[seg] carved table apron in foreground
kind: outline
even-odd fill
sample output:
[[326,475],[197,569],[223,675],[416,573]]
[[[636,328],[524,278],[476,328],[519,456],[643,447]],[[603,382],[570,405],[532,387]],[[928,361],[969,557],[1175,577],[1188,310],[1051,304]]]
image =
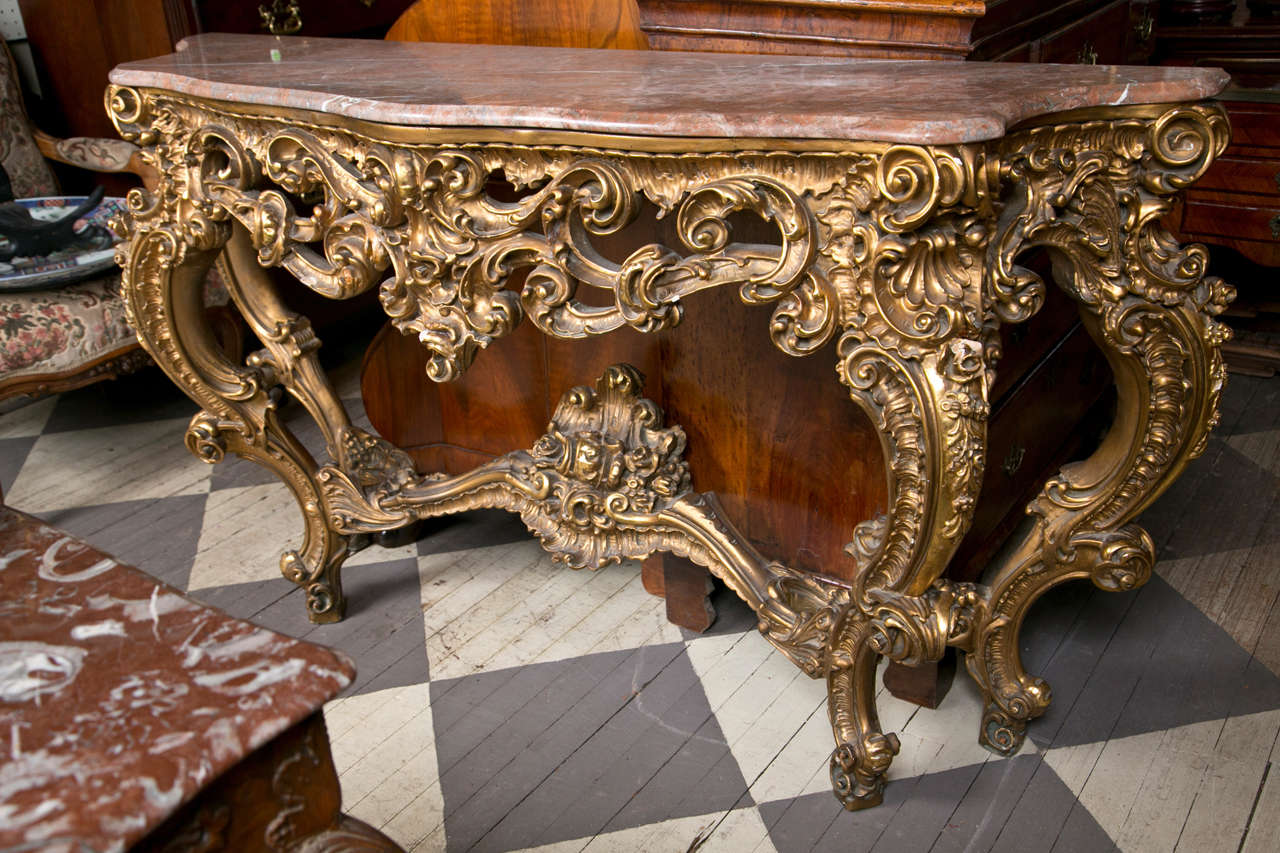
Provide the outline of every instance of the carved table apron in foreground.
[[[202,408],[186,434],[189,449],[212,463],[230,451],[267,465],[294,491],[306,524],[302,547],[282,557],[283,574],[303,588],[313,621],[341,619],[340,564],[365,534],[479,506],[516,510],[559,562],[592,569],[665,549],[706,566],[757,611],[762,634],[810,676],[826,678],[836,744],[830,767],[837,796],[849,809],[877,804],[898,740],[877,722],[874,682],[879,657],[916,664],[957,646],[987,699],[980,740],[1005,755],[1020,747],[1026,723],[1046,710],[1050,688],[1021,667],[1017,635],[1028,606],[1047,589],[1075,577],[1108,589],[1133,589],[1150,576],[1154,546],[1133,520],[1204,447],[1223,382],[1218,314],[1232,290],[1206,274],[1204,249],[1178,247],[1158,222],[1175,192],[1196,179],[1226,144],[1229,129],[1217,107],[1196,103],[1222,86],[1223,74],[1208,70],[1025,67],[584,51],[201,36],[173,55],[117,68],[107,104],[120,133],[139,144],[163,176],[155,196],[135,191],[121,227],[125,295],[141,340],[158,363]],[[340,300],[377,287],[387,314],[431,351],[430,376],[449,381],[524,318],[555,337],[584,338],[628,325],[649,332],[678,323],[681,299],[707,287],[736,286],[744,302],[772,305],[768,331],[778,348],[801,357],[836,339],[838,377],[881,434],[889,483],[889,512],[852,530],[848,552],[858,569],[851,588],[789,568],[760,555],[687,474],[684,434],[641,395],[641,377],[626,365],[566,394],[539,442],[459,476],[417,475],[404,453],[354,427],[320,367],[308,320],[287,311],[259,266],[283,266],[314,290]],[[998,324],[1024,321],[1040,307],[1045,285],[1017,261],[1028,247],[1042,246],[1116,374],[1118,419],[1093,457],[1065,468],[1030,505],[1025,529],[980,586],[940,578],[970,522],[983,474],[988,394],[999,355]],[[224,246],[236,275],[231,295],[264,346],[241,366],[227,361],[202,320],[199,281]],[[591,236],[614,233],[654,208],[673,217],[682,246],[647,245],[616,264],[592,249]],[[318,463],[277,418],[278,387],[298,398],[322,428],[327,459]],[[777,227],[777,245],[733,244],[728,217],[747,211]],[[499,171],[528,194],[512,203],[486,196],[486,178]],[[503,289],[514,270],[529,270],[521,290]],[[610,302],[574,298],[585,285]]]

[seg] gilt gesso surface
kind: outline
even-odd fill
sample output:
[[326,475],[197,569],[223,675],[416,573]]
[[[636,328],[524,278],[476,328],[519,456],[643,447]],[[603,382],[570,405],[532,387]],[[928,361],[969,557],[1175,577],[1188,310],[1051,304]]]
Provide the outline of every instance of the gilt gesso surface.
[[[909,663],[940,658],[947,646],[959,647],[988,700],[981,737],[995,750],[1017,750],[1027,721],[1048,707],[1048,687],[1022,670],[1016,638],[1025,610],[1046,588],[1077,576],[1109,589],[1136,587],[1151,574],[1151,542],[1130,520],[1203,448],[1224,377],[1217,348],[1226,334],[1214,320],[1231,290],[1205,274],[1204,249],[1178,247],[1158,222],[1175,192],[1198,177],[1227,142],[1226,120],[1215,106],[1160,106],[1118,110],[1022,130],[989,143],[933,146],[858,141],[808,150],[718,150],[706,142],[575,135],[511,143],[449,139],[447,131],[368,124],[346,117],[219,104],[169,92],[116,86],[108,105],[122,134],[140,143],[163,176],[155,194],[133,193],[121,230],[126,300],[145,347],[202,408],[187,434],[188,447],[211,462],[232,451],[274,469],[295,493],[307,525],[303,545],[282,558],[284,575],[306,589],[312,619],[342,618],[340,566],[365,535],[427,517],[485,505],[517,511],[559,561],[590,569],[665,549],[705,565],[754,608],[764,636],[811,676],[827,678],[837,748],[830,764],[837,796],[851,809],[878,803],[897,740],[881,732],[874,705],[876,661],[883,656]],[[315,291],[340,300],[374,289],[395,325],[429,349],[431,377],[449,381],[522,321],[560,338],[585,338],[628,326],[648,332],[678,325],[682,300],[710,287],[734,287],[745,302],[761,305],[761,329],[782,351],[802,357],[835,342],[838,377],[881,434],[889,483],[889,512],[850,531],[851,589],[791,569],[758,553],[688,475],[684,434],[641,394],[642,377],[624,365],[564,395],[542,439],[461,476],[418,475],[402,452],[354,428],[316,361],[318,343],[306,320],[285,309],[259,267],[282,266]],[[1045,284],[1017,261],[1031,246],[1044,246],[1116,373],[1121,414],[1096,455],[1061,472],[1029,507],[1034,524],[983,585],[953,583],[940,576],[969,525],[983,476],[989,391],[999,356],[999,325],[1024,320],[1040,308]],[[242,365],[227,362],[203,327],[195,294],[202,273],[222,249],[235,274],[232,297],[264,345]],[[278,386],[305,404],[325,435],[326,458],[317,462],[275,414]],[[667,222],[671,238],[610,261],[594,244],[641,218]],[[777,233],[771,244],[735,243],[732,218],[758,216]],[[485,188],[498,171],[525,194],[499,202]]]

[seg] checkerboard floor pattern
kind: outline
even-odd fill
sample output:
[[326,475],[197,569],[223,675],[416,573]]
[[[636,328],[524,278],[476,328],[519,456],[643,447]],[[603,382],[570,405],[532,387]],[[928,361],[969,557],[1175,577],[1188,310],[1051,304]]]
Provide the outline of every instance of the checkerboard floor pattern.
[[[7,502],[74,533],[210,603],[275,629],[342,649],[358,662],[359,680],[325,710],[347,809],[413,850],[664,851],[1100,851],[1269,851],[1280,849],[1280,772],[1275,772],[1280,715],[1280,524],[1280,381],[1232,377],[1222,423],[1205,455],[1144,518],[1162,551],[1155,579],[1134,594],[1105,594],[1083,584],[1067,585],[1036,606],[1024,636],[1026,661],[1054,687],[1054,703],[1017,757],[999,760],[976,745],[980,698],[962,673],[938,711],[921,710],[882,693],[883,723],[903,741],[883,806],[861,813],[844,813],[829,791],[825,692],[755,634],[751,612],[721,589],[716,626],[699,636],[667,624],[662,601],[644,592],[634,563],[590,574],[555,567],[511,514],[481,511],[441,522],[416,543],[399,549],[368,548],[346,564],[349,617],[339,625],[310,626],[298,591],[278,576],[277,555],[298,540],[299,514],[284,486],[253,465],[236,459],[211,468],[186,453],[180,437],[194,408],[154,373],[40,401],[0,417],[0,476]],[[358,412],[357,356],[337,368],[339,391]]]

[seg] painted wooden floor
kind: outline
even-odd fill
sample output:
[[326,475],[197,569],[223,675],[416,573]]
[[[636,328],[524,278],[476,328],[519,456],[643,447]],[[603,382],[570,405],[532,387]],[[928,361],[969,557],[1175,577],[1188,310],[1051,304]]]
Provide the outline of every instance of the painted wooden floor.
[[[920,710],[882,694],[883,723],[903,741],[884,806],[862,813],[844,813],[829,792],[826,763],[831,746],[822,683],[809,680],[757,635],[747,609],[721,594],[719,622],[705,636],[690,635],[665,623],[662,602],[645,594],[634,564],[586,574],[553,566],[512,516],[486,511],[443,523],[414,546],[363,551],[347,564],[350,617],[338,626],[308,625],[299,596],[276,572],[277,553],[297,543],[299,516],[283,486],[246,462],[207,466],[186,453],[180,438],[193,406],[147,376],[48,399],[0,417],[0,479],[10,504],[47,520],[234,614],[346,651],[359,665],[359,681],[326,711],[347,809],[413,850],[682,851],[1097,851],[1274,851],[1280,849],[1280,606],[1280,487],[1280,380],[1232,377],[1222,421],[1206,453],[1144,519],[1161,550],[1156,579],[1138,592],[1107,595],[1083,583],[1058,590],[1036,607],[1025,633],[1026,659],[1054,688],[1054,704],[1017,757],[999,760],[976,746],[979,697],[962,674],[938,711]],[[340,366],[340,391],[358,406],[354,357]]]

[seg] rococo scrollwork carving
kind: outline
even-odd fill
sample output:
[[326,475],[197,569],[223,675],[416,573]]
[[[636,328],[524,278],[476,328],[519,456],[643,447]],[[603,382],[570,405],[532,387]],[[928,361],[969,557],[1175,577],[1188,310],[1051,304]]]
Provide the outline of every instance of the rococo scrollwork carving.
[[1052,694],[1047,684],[1022,670],[1016,636],[1029,605],[1046,589],[1072,578],[1087,578],[1105,590],[1135,589],[1150,577],[1155,555],[1150,537],[1132,521],[1203,448],[1214,422],[1225,373],[1219,350],[1228,330],[1213,319],[1233,297],[1232,289],[1206,273],[1207,254],[1203,246],[1180,247],[1160,223],[1175,192],[1197,179],[1226,145],[1230,134],[1223,113],[1212,106],[1170,108],[1152,118],[1115,119],[1036,128],[1003,140],[1001,166],[1013,194],[992,244],[988,297],[1002,319],[1016,319],[1041,297],[1043,284],[1015,261],[1030,246],[1044,247],[1052,255],[1056,280],[1079,302],[1086,327],[1108,358],[1116,378],[1120,416],[1094,457],[1063,469],[1028,507],[1035,526],[992,572],[989,622],[978,630],[967,666],[988,696],[981,739],[998,752],[1012,752],[1021,744],[1026,722],[1046,711]]
[[[186,436],[191,450],[210,463],[236,452],[272,468],[292,489],[304,514],[305,541],[281,559],[285,575],[305,589],[313,620],[341,618],[341,561],[366,534],[477,506],[517,511],[555,559],[570,567],[596,569],[665,549],[706,566],[756,611],[761,634],[812,677],[826,678],[837,746],[829,764],[837,796],[850,809],[878,803],[898,739],[879,730],[874,675],[880,657],[917,665],[959,647],[988,699],[983,741],[1004,752],[1017,748],[1024,723],[1047,707],[1049,687],[1021,670],[1016,636],[1027,607],[1043,590],[1070,577],[1088,577],[1104,589],[1131,589],[1150,576],[1152,543],[1131,520],[1203,446],[1224,376],[1217,349],[1225,333],[1212,319],[1231,292],[1205,273],[1204,249],[1179,247],[1157,223],[1171,194],[1197,177],[1225,143],[1225,121],[1214,107],[1116,112],[1096,120],[1027,128],[996,142],[946,146],[858,143],[801,150],[728,150],[694,139],[687,149],[601,135],[515,143],[432,129],[393,128],[309,113],[241,109],[157,91],[114,87],[107,98],[112,118],[162,176],[154,194],[133,192],[121,229],[126,302],[147,352],[202,406]],[[565,394],[540,440],[460,475],[418,474],[404,453],[354,426],[320,368],[311,325],[283,305],[260,269],[274,265],[325,296],[340,300],[375,289],[392,322],[430,351],[428,373],[436,380],[456,379],[481,352],[526,319],[556,338],[585,338],[628,326],[648,333],[679,324],[682,300],[710,287],[733,286],[745,303],[773,306],[763,326],[780,350],[801,357],[834,342],[838,377],[881,434],[889,489],[886,513],[850,531],[851,584],[794,570],[760,555],[688,473],[685,437],[642,392],[642,376],[624,364]],[[1042,305],[1045,284],[1018,263],[1029,246],[1044,246],[1116,372],[1123,414],[1095,457],[1063,470],[1031,505],[1032,530],[982,585],[953,583],[942,574],[969,526],[984,476],[990,389],[1000,354],[998,326],[1027,319]],[[232,299],[264,346],[241,365],[226,361],[201,323],[196,290],[203,271],[223,249],[233,272]],[[326,457],[317,461],[277,417],[282,393],[292,395],[320,425]],[[615,258],[598,247],[602,239],[648,219],[662,238]],[[764,244],[735,241],[733,223],[742,215],[760,218],[774,235]]]

